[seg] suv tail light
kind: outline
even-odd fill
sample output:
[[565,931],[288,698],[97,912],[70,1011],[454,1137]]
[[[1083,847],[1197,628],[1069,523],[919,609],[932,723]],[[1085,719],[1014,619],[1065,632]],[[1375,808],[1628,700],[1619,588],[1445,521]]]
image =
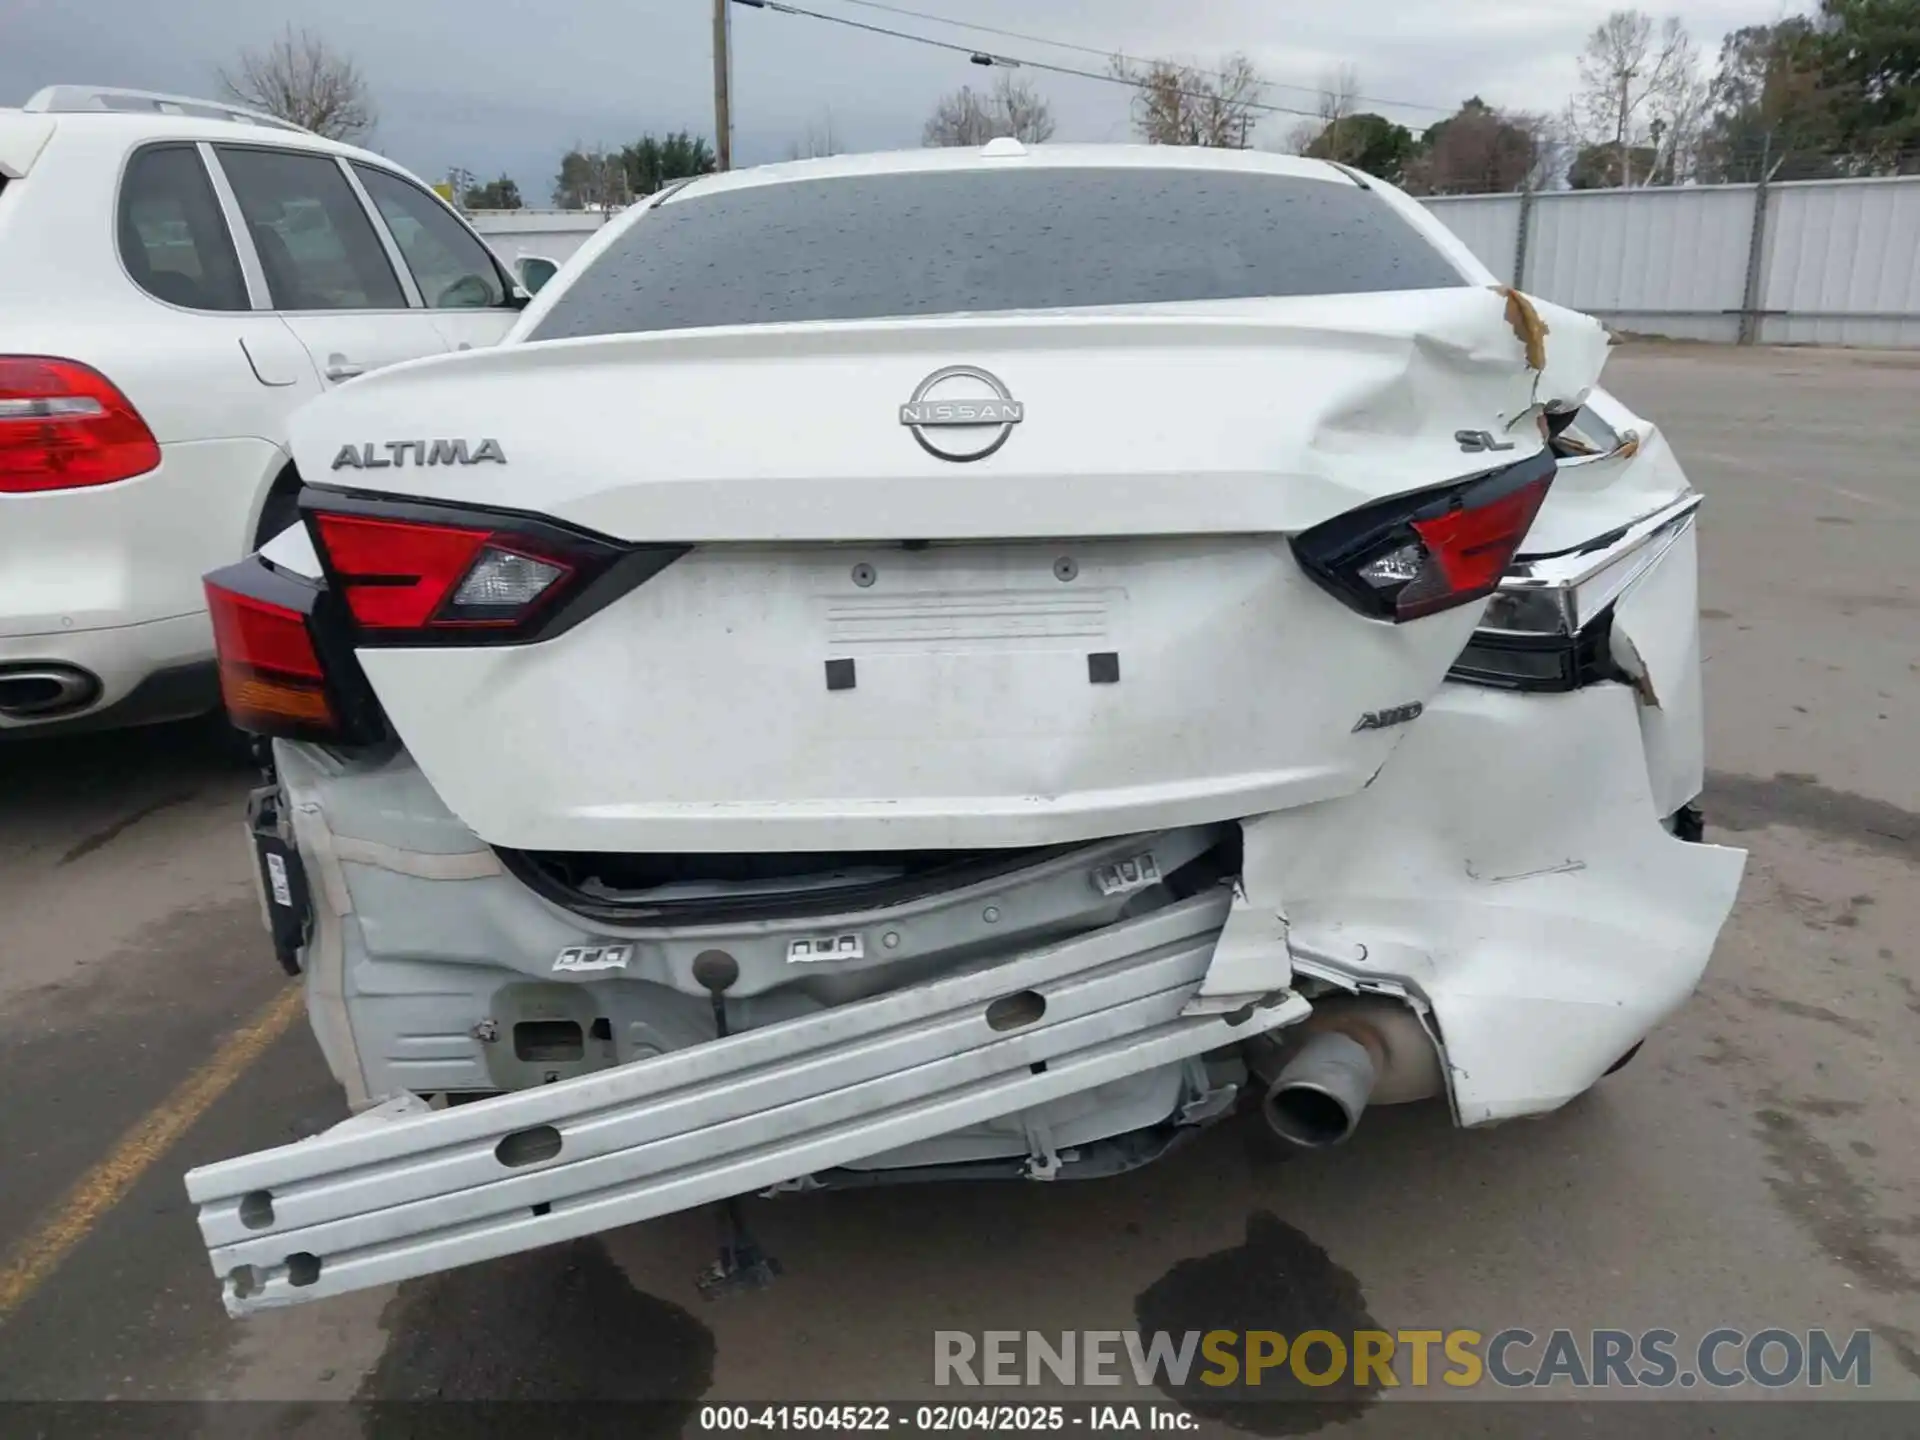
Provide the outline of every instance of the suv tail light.
[[44,492],[109,484],[147,472],[160,465],[161,451],[146,423],[122,393],[98,371],[72,360],[34,356],[0,356],[0,493]]
[[1310,576],[1353,609],[1374,618],[1402,622],[1482,599],[1495,591],[1546,495],[1556,472],[1554,457],[1545,451],[1508,469],[1447,486],[1377,502],[1339,516],[1295,537],[1295,553]]
[[536,517],[441,506],[419,501],[370,498],[309,489],[301,501],[332,594],[340,599],[357,645],[517,644],[547,638],[596,609],[594,594],[605,600],[648,579],[686,551],[682,546],[628,547]]

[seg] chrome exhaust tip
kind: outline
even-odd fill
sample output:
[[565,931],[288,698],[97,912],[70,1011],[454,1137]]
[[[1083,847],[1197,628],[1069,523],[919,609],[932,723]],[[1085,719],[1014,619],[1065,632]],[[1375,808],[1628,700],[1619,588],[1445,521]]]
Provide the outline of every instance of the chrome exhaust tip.
[[1270,1129],[1282,1140],[1302,1149],[1322,1149],[1341,1143],[1351,1136],[1367,1106],[1379,1073],[1368,1047],[1345,1034],[1329,1030],[1313,1034],[1273,1080],[1263,1101],[1263,1115]]
[[77,667],[58,664],[33,664],[0,668],[0,715],[22,720],[51,718],[84,709],[97,698],[101,688],[97,677]]

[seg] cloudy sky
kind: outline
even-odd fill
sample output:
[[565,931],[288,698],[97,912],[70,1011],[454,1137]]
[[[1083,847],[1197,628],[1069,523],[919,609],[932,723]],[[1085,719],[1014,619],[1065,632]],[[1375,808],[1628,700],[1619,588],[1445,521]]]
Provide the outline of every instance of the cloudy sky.
[[[710,0],[269,0],[0,0],[0,104],[18,104],[44,83],[81,82],[213,94],[217,67],[290,25],[316,32],[361,64],[382,115],[373,146],[431,179],[454,167],[515,176],[531,204],[545,202],[559,154],[577,142],[618,144],[651,130],[712,131]],[[1575,58],[1585,34],[1618,0],[1340,0],[886,0],[896,7],[1103,50],[1210,63],[1229,50],[1245,50],[1270,82],[1268,102],[1312,108],[1314,84],[1335,64],[1352,63],[1371,107],[1418,128],[1473,94],[1510,108],[1558,111],[1575,83]],[[927,111],[942,92],[994,78],[960,55],[794,15],[734,6],[736,163],[775,159],[830,117],[838,149],[875,149],[916,144]],[[1126,139],[1128,91],[1110,83],[1026,70],[1056,112],[1058,141]],[[1103,69],[1098,56],[894,14],[850,0],[794,0],[806,8],[1072,68]],[[1728,28],[1774,20],[1795,8],[1787,0],[1683,0],[1674,6],[1710,62]],[[1259,139],[1278,142],[1294,121],[1272,116]]]

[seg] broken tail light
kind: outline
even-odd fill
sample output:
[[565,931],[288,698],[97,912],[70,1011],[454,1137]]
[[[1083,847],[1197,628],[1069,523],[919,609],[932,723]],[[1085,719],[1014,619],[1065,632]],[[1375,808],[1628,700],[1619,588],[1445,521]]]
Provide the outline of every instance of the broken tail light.
[[320,587],[275,570],[256,556],[205,576],[203,583],[214,635],[222,699],[230,719],[239,728],[261,735],[322,741],[362,743],[379,738],[380,727],[352,657],[324,644],[314,616],[326,599]]
[[332,593],[340,599],[357,645],[516,644],[545,638],[583,617],[603,601],[658,572],[685,551],[685,547],[626,547],[537,517],[309,489],[301,503]]
[[1309,575],[1336,597],[1366,616],[1400,623],[1479,600],[1493,593],[1528,531],[1555,475],[1555,458],[1545,451],[1504,470],[1446,486],[1372,503],[1301,533],[1293,542],[1295,553]]
[[1602,681],[1628,678],[1614,655],[1613,619],[1615,602],[1655,567],[1692,525],[1700,497],[1691,491],[1657,512],[1563,553],[1521,557],[1513,561],[1473,634],[1447,674],[1449,679],[1497,688],[1537,692],[1566,692]]
[[0,493],[28,493],[74,489],[113,483],[154,470],[161,462],[161,451],[147,424],[124,395],[98,371],[74,361],[42,356],[0,356]]

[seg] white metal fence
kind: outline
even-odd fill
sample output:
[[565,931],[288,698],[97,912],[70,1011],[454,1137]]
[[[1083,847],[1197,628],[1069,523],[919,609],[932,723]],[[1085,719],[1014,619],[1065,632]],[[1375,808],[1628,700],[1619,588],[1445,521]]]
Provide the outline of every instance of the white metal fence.
[[1753,185],[1700,186],[1428,198],[1425,202],[1496,274],[1543,298],[1597,315],[1618,329],[1709,341],[1920,348],[1920,176]]
[[[1531,293],[1597,315],[1620,330],[1714,341],[1920,348],[1920,176],[1753,185],[1697,186],[1428,198],[1425,202],[1495,273]],[[475,224],[507,260],[536,254],[562,261],[589,238],[605,217],[584,212],[520,211],[475,214]]]
[[528,210],[512,211],[477,211],[469,214],[474,226],[500,256],[510,263],[522,257],[539,256],[562,263],[586,242],[608,217],[595,211]]

